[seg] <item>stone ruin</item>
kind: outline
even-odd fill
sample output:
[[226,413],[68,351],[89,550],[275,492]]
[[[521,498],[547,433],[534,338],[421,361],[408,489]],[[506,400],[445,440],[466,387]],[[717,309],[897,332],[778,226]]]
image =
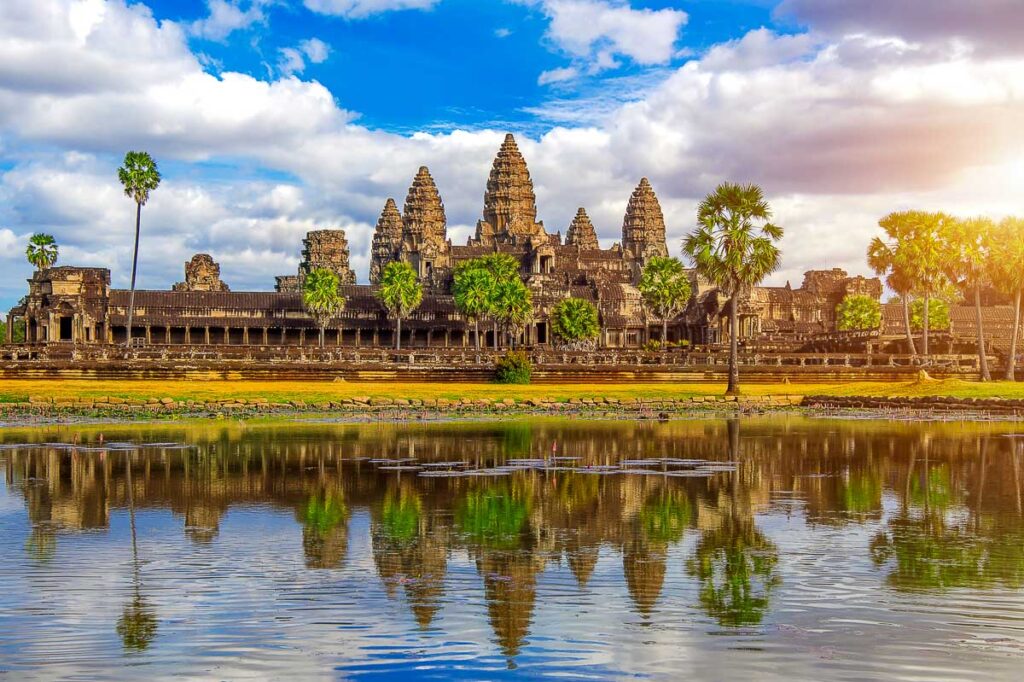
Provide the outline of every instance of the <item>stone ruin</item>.
[[185,281],[176,283],[172,287],[172,291],[203,291],[226,292],[231,290],[220,278],[220,266],[209,254],[201,253],[193,256],[185,265]]

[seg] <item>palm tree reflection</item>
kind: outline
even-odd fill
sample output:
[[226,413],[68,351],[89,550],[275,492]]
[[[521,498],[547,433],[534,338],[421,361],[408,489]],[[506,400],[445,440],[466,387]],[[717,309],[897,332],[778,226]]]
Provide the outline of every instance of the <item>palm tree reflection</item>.
[[141,592],[141,578],[138,552],[131,461],[131,452],[125,452],[126,487],[128,500],[132,553],[133,593],[131,601],[125,606],[116,626],[116,631],[121,638],[124,648],[129,651],[143,651],[148,648],[157,633],[157,621],[154,610],[148,605]]

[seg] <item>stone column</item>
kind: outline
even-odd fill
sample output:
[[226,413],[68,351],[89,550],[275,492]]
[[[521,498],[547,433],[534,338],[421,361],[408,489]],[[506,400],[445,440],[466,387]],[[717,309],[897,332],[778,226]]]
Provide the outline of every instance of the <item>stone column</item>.
[[191,329],[190,325],[185,325],[184,340],[186,345],[191,345]]
[[224,334],[223,335],[223,341],[225,345],[230,345],[230,327],[226,326],[223,329]]
[[300,328],[299,345],[304,347],[305,343],[305,330],[303,327],[301,330]]
[[433,329],[429,328],[426,331],[426,345],[428,348],[431,346],[432,338],[432,330]]
[[7,322],[6,333],[6,343],[9,344],[13,343],[14,316],[9,313],[6,318]]
[[361,344],[361,328],[356,328],[355,333],[355,348],[359,348]]
[[249,345],[250,340],[249,337],[249,330],[248,326],[244,326],[246,327],[243,327],[243,345]]
[[169,325],[165,326],[165,344],[170,345],[171,341],[171,327],[172,326]]
[[207,324],[204,328],[204,345],[210,345],[210,328]]
[[264,345],[268,345],[268,341],[269,331],[267,327],[263,327],[262,330],[262,344]]
[[150,345],[152,341],[152,330],[151,325],[146,324],[145,329],[145,333],[146,345]]

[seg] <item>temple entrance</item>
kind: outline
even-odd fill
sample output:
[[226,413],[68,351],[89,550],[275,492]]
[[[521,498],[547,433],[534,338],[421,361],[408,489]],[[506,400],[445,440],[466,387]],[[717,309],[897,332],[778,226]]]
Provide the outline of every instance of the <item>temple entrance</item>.
[[73,319],[72,317],[59,317],[58,341],[73,341],[73,336],[72,325]]
[[536,326],[536,344],[544,344],[548,343],[547,332],[547,325],[543,322],[539,322]]

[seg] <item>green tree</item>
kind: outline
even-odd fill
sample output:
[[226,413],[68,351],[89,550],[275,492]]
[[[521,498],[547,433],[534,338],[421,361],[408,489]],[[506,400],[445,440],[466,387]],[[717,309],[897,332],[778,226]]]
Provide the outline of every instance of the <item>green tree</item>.
[[460,264],[455,271],[452,291],[455,304],[460,313],[473,323],[474,327],[475,346],[478,351],[481,347],[480,336],[480,322],[489,312],[494,279],[491,273],[478,258]]
[[36,267],[37,270],[42,270],[53,266],[57,260],[59,248],[53,236],[48,234],[40,233],[35,233],[30,237],[26,251],[26,256],[29,263]]
[[476,259],[479,265],[491,275],[491,285],[488,306],[488,316],[492,321],[494,335],[493,346],[496,351],[499,346],[499,326],[501,322],[497,314],[499,289],[498,284],[515,279],[521,281],[519,274],[520,267],[518,261],[510,255],[501,253],[491,253]]
[[642,271],[638,287],[645,305],[651,314],[662,322],[661,344],[667,344],[667,332],[668,320],[676,315],[684,309],[691,295],[691,285],[683,264],[676,258],[656,256],[650,259]]
[[570,297],[559,302],[553,310],[551,316],[552,331],[559,337],[570,344],[579,344],[591,342],[599,336],[600,328],[598,312],[595,306],[585,299]]
[[136,203],[136,221],[129,303],[127,314],[126,344],[130,346],[132,329],[141,219],[141,208],[148,200],[151,193],[156,190],[161,180],[161,176],[157,168],[157,164],[147,152],[128,151],[124,159],[123,166],[118,169],[118,177],[123,187],[125,195]]
[[684,251],[693,262],[699,274],[715,285],[729,298],[730,318],[730,357],[727,395],[739,395],[737,299],[739,295],[760,283],[765,277],[777,269],[781,261],[781,255],[776,243],[783,237],[783,229],[770,222],[771,210],[759,186],[723,183],[703,200],[698,209],[698,227],[684,240]]
[[508,337],[511,347],[515,348],[515,338],[532,317],[533,312],[531,292],[519,278],[500,280],[495,283],[491,300],[491,314],[493,318]]
[[943,299],[932,298],[927,302],[929,314],[925,315],[925,299],[915,300],[911,306],[911,323],[914,330],[922,330],[925,324],[929,324],[935,330],[945,330],[950,327],[949,306]]
[[[891,241],[873,240],[868,251],[869,264],[877,271],[893,270],[898,269],[900,273],[898,284],[906,287],[924,297],[924,310],[931,310],[930,299],[948,290],[949,284],[948,269],[951,235],[955,221],[945,214],[916,211],[904,211],[888,214],[879,223]],[[925,314],[922,326],[922,354],[927,358],[929,354],[930,316]]]
[[861,331],[879,329],[881,322],[881,307],[879,302],[872,297],[865,295],[847,295],[836,308],[837,329],[841,331]]
[[987,381],[991,379],[985,344],[981,300],[981,289],[991,283],[991,276],[993,268],[991,243],[995,230],[995,224],[988,218],[976,218],[965,220],[956,220],[953,224],[947,259],[947,269],[950,279],[966,292],[973,293],[976,323],[977,347],[981,381]]
[[401,325],[402,319],[406,317],[422,303],[423,289],[412,266],[402,261],[393,261],[386,266],[382,274],[378,285],[377,296],[388,312],[396,321],[395,346],[396,350],[400,350]]
[[909,238],[907,228],[902,221],[887,219],[879,222],[886,233],[887,240],[877,237],[873,238],[867,250],[867,259],[869,266],[877,275],[885,277],[888,288],[897,294],[902,304],[905,331],[909,353],[916,359],[917,351],[912,332],[910,316],[910,302],[913,289],[909,249],[906,244]]
[[[17,319],[14,323],[11,333],[11,343],[17,344],[25,342],[25,321],[22,319]],[[7,323],[0,320],[0,344],[7,342]]]
[[999,224],[993,244],[994,281],[1003,292],[1013,297],[1014,303],[1014,322],[1011,334],[1009,355],[1004,378],[1012,382],[1015,378],[1016,351],[1018,343],[1021,311],[1021,299],[1024,292],[1024,219],[1012,217],[1005,219]]
[[346,298],[340,293],[340,280],[334,272],[324,268],[317,268],[307,274],[303,282],[302,297],[303,305],[306,310],[315,320],[319,328],[319,347],[325,347],[325,329],[330,320],[338,315],[344,308],[346,304]]

